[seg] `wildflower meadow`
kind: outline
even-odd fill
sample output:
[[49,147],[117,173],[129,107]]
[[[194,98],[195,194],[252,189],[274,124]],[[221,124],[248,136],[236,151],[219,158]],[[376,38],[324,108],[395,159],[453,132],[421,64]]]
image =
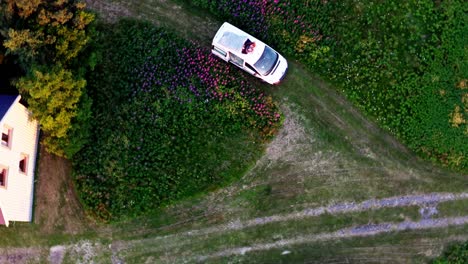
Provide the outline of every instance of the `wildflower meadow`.
[[244,74],[212,56],[209,47],[201,47],[147,23],[130,21],[123,21],[115,25],[102,26],[98,49],[103,50],[101,61],[89,79],[90,94],[93,100],[94,126],[91,142],[77,156],[74,163],[76,182],[84,204],[100,218],[107,219],[136,215],[149,211],[161,205],[228,182],[242,174],[260,153],[262,143],[273,135],[281,123],[281,115],[277,106],[270,97],[251,85]]

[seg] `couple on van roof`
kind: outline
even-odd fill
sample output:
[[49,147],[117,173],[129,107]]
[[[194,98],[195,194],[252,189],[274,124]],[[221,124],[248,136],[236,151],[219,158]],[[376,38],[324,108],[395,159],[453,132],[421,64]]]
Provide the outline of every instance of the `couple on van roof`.
[[244,44],[242,51],[243,54],[247,54],[253,52],[253,50],[255,47],[255,42],[253,42],[249,39],[247,39]]

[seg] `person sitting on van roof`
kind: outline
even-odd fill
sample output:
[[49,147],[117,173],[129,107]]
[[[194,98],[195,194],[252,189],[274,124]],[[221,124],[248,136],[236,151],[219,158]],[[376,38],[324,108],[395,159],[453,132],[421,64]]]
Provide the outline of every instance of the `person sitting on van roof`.
[[253,42],[249,39],[247,39],[244,44],[242,51],[243,54],[247,54],[248,53],[253,52],[253,50],[255,47],[255,42]]

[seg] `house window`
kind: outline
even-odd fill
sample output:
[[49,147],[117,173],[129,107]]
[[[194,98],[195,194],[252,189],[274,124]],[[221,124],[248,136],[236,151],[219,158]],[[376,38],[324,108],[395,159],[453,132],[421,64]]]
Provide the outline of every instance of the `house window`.
[[6,167],[0,167],[0,187],[6,187],[7,178],[8,170]]
[[27,173],[28,163],[28,159],[29,159],[28,155],[24,154],[21,154],[19,164],[19,170],[21,173],[25,173],[25,174]]
[[12,131],[14,130],[10,127],[6,126],[4,126],[2,132],[1,139],[1,143],[2,145],[7,147],[11,147],[12,135]]

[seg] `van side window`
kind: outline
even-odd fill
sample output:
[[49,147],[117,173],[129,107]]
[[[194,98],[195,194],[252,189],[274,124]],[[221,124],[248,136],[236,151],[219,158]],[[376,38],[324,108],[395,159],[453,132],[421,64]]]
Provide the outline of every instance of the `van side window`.
[[216,52],[225,57],[226,57],[227,53],[227,52],[215,46],[212,46],[212,50],[216,51]]
[[229,61],[238,66],[242,68],[243,66],[244,61],[239,57],[235,55],[230,52],[229,53],[230,58]]

